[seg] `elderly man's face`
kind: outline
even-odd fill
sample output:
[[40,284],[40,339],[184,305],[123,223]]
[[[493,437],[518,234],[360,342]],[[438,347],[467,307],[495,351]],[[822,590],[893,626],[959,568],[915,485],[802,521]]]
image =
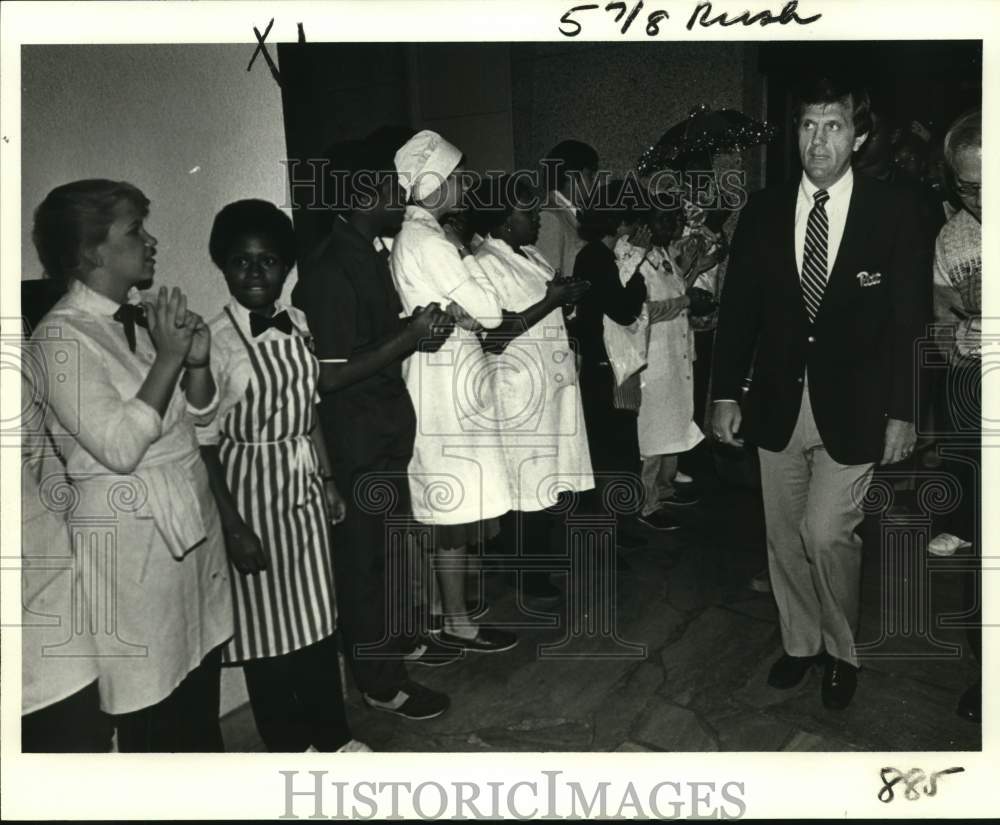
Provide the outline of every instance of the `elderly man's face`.
[[808,177],[816,186],[826,189],[836,183],[850,166],[852,155],[864,142],[867,135],[856,135],[853,123],[853,101],[849,95],[845,100],[824,104],[812,104],[803,107],[799,118],[798,141],[801,163]]
[[955,156],[953,171],[956,191],[967,211],[975,217],[977,221],[981,222],[981,147],[967,147],[959,150]]

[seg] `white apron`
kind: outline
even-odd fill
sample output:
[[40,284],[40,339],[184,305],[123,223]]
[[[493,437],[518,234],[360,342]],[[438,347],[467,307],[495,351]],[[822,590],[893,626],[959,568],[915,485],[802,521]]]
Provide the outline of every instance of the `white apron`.
[[101,431],[101,422],[93,420],[105,412],[89,382],[102,382],[104,390],[120,396],[121,402],[135,397],[155,359],[155,350],[146,331],[137,328],[137,352],[129,353],[119,326],[100,317],[107,299],[75,285],[39,325],[39,329],[79,344],[68,383],[76,403],[69,408],[56,397],[61,413],[50,407],[48,424],[66,457],[66,474],[73,488],[66,506],[68,528],[82,567],[84,600],[76,619],[88,625],[96,649],[102,710],[119,715],[151,706],[166,698],[208,653],[233,636],[233,620],[229,570],[219,516],[195,436],[194,421],[178,385],[162,418],[161,435],[150,444],[132,473],[115,473],[87,451],[74,429],[71,413],[79,415],[79,429],[92,434]]
[[[687,310],[683,310],[675,319],[649,324],[648,365],[640,375],[642,393],[638,419],[639,453],[644,457],[682,453],[696,446],[704,437],[694,420],[694,397],[693,366],[695,358],[694,341]],[[675,274],[667,257],[661,249],[653,248],[640,268],[647,285],[647,301],[659,301],[684,296],[686,289],[683,280]],[[616,247],[616,259],[631,272],[642,253],[623,239]]]
[[[577,380],[575,358],[570,346],[561,308],[557,308],[508,345],[502,354],[488,356],[494,367],[496,398],[514,509],[527,512],[537,511],[554,505],[560,491],[583,491],[595,487]],[[554,271],[535,248],[522,247],[527,257],[517,254],[506,242],[488,237],[475,255],[508,311],[522,312],[543,299]]]
[[[476,335],[458,327],[437,353],[416,352],[403,363],[403,375],[416,412],[417,426],[413,454],[408,471],[414,518],[426,524],[465,524],[500,516],[512,508],[490,368]],[[454,300],[488,329],[499,325],[502,316],[499,298],[472,256],[462,259],[433,216],[421,207],[409,206],[402,228],[392,246],[392,276],[406,315],[412,314],[416,308],[437,301],[443,309]]]

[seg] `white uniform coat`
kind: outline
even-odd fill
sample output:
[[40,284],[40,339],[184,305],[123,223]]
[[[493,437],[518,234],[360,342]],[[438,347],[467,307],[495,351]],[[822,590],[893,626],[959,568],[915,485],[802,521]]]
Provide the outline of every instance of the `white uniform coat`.
[[219,517],[194,432],[195,421],[206,422],[217,412],[218,394],[204,411],[191,409],[178,385],[163,416],[136,396],[157,354],[146,330],[136,328],[136,352],[130,352],[121,325],[111,319],[119,305],[76,280],[38,326],[32,338],[48,369],[47,424],[66,461],[66,474],[75,491],[66,512],[77,553],[84,553],[84,609],[98,631],[95,637],[102,709],[115,715],[146,708],[166,698],[209,652],[233,636],[233,619],[228,562]]
[[74,623],[75,610],[81,609],[82,568],[75,561],[65,513],[73,498],[62,464],[42,432],[26,425],[29,421],[40,422],[44,415],[33,385],[22,380],[22,408],[26,409],[22,446],[21,497],[22,607],[21,629],[22,637],[22,715],[35,712],[71,696],[96,680],[98,673],[94,636],[87,623]]
[[[575,360],[568,338],[561,307],[556,309],[508,345],[503,354],[487,356],[494,365],[496,395],[514,510],[537,511],[555,504],[559,491],[584,491],[595,487],[577,380]],[[543,299],[554,271],[534,247],[522,247],[526,257],[515,252],[507,243],[489,236],[476,252],[476,258],[499,295],[504,309],[520,313]]]
[[[430,524],[464,524],[499,516],[513,508],[501,440],[490,366],[475,334],[457,327],[437,353],[416,352],[403,363],[403,375],[416,412],[417,432],[408,472],[414,515],[418,521]],[[462,259],[433,215],[423,208],[409,205],[402,228],[392,246],[392,269],[394,282],[406,314],[436,301],[444,308],[454,300],[486,328],[496,328],[502,320],[501,300],[471,255]]]
[[[694,341],[686,308],[675,319],[649,324],[648,367],[640,374],[642,395],[638,419],[639,450],[643,457],[681,453],[693,448],[705,437],[693,419],[694,405],[693,364],[695,358]],[[682,297],[686,290],[684,282],[675,274],[668,258],[661,248],[653,248],[640,269],[646,281],[648,302]],[[621,273],[632,274],[644,252],[621,239],[616,246],[615,252]]]

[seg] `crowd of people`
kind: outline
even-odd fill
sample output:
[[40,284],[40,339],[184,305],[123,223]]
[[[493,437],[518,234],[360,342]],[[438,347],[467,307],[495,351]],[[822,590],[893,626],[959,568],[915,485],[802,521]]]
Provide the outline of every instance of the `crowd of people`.
[[[664,190],[601,177],[598,152],[583,142],[566,139],[547,153],[551,189],[540,191],[515,174],[491,175],[468,187],[462,149],[430,130],[390,140],[391,130],[340,146],[335,161],[343,183],[330,231],[315,249],[298,249],[291,219],[274,204],[250,198],[225,205],[214,218],[208,250],[232,297],[210,322],[194,311],[178,288],[152,290],[157,242],[146,227],[151,202],[132,183],[83,179],[53,189],[35,211],[33,239],[46,274],[67,288],[35,336],[77,343],[78,356],[47,383],[26,373],[23,394],[45,426],[23,444],[24,606],[27,613],[87,613],[72,656],[52,656],[53,628],[26,621],[23,636],[23,751],[102,751],[182,751],[220,751],[220,668],[242,666],[257,731],[269,751],[365,751],[347,724],[338,652],[369,709],[417,721],[447,711],[450,697],[410,678],[411,668],[447,666],[468,655],[500,654],[518,645],[516,633],[488,622],[482,579],[490,545],[526,563],[511,576],[519,600],[550,610],[566,595],[535,557],[559,553],[567,502],[598,515],[620,549],[635,545],[639,532],[679,530],[678,510],[699,503],[697,480],[682,472],[682,458],[705,439],[759,448],[771,587],[778,607],[784,652],[767,677],[773,688],[792,688],[815,663],[824,666],[822,701],[831,710],[849,705],[857,682],[861,501],[876,466],[906,460],[916,445],[913,346],[931,320],[954,368],[970,375],[979,369],[981,128],[978,111],[959,118],[943,140],[949,190],[960,207],[950,215],[921,190],[851,164],[878,130],[866,91],[825,78],[804,87],[795,111],[802,178],[753,194],[740,214],[718,208],[719,188],[696,197],[688,171],[741,167],[737,148],[721,146],[681,169]],[[980,546],[972,493],[968,509],[943,526],[936,547]],[[637,486],[638,514],[618,512],[606,489],[624,479]],[[114,503],[113,546],[79,538]],[[63,474],[75,492],[72,508],[53,506],[52,474]],[[57,549],[75,561],[73,575],[56,575],[42,562]],[[979,718],[978,686],[962,699],[965,716]],[[96,605],[115,616],[113,633],[88,613]],[[298,267],[290,304],[282,303],[286,278]]]

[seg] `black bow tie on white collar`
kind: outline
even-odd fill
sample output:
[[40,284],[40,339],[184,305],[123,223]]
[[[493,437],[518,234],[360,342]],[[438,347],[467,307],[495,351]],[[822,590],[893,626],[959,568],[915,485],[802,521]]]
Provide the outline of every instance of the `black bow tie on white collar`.
[[145,311],[141,305],[124,303],[117,310],[112,317],[116,321],[122,324],[127,343],[131,352],[136,352],[136,336],[135,329],[137,325],[147,329],[148,327]]
[[257,337],[268,329],[273,328],[287,335],[293,333],[293,325],[290,317],[286,310],[269,317],[252,312],[250,314],[250,328],[253,337]]

